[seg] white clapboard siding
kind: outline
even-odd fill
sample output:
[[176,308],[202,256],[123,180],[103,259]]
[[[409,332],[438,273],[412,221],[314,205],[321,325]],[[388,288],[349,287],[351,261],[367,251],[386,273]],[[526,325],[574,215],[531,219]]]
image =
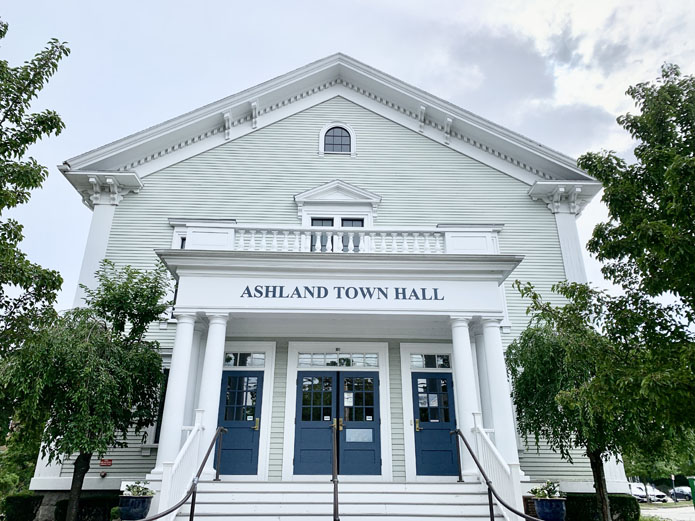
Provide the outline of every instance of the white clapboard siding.
[[[555,220],[543,202],[531,200],[527,194],[528,185],[448,148],[340,97],[336,97],[243,137],[147,176],[140,194],[128,194],[116,209],[106,256],[117,263],[149,269],[157,259],[153,249],[171,247],[172,229],[168,222],[169,217],[235,219],[240,223],[298,224],[297,209],[292,196],[337,178],[383,196],[374,225],[381,226],[433,226],[439,223],[505,223],[499,236],[501,253],[524,255],[524,260],[505,285],[512,331],[502,336],[505,347],[526,327],[525,304],[510,286],[514,279],[531,282],[548,298],[551,285],[565,278]],[[282,457],[282,419],[284,412],[286,346],[278,342],[270,455],[270,477],[279,480]],[[321,128],[329,121],[341,121],[350,125],[357,135],[358,151],[357,157],[318,155],[318,138]],[[394,479],[404,479],[403,435],[401,406],[392,401]],[[549,475],[558,472],[557,460],[531,450],[522,456],[522,469],[536,475]],[[392,400],[396,400],[400,384],[398,355],[391,345],[390,358]],[[165,357],[173,339],[175,324],[169,324],[167,329],[151,328],[151,336],[161,341]],[[151,467],[151,461],[132,452],[129,457],[145,472]],[[591,478],[584,465],[576,465],[568,472]]]

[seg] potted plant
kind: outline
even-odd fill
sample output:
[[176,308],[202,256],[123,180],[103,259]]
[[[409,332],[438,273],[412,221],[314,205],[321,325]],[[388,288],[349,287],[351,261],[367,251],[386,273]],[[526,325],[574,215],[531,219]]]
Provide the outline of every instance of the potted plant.
[[124,494],[119,497],[119,504],[120,518],[123,520],[138,520],[143,519],[147,516],[154,493],[153,490],[147,487],[148,481],[141,482],[136,480],[134,483],[126,485]]
[[566,512],[565,505],[565,498],[560,497],[559,488],[559,483],[551,481],[547,481],[543,484],[530,490],[530,493],[533,495],[536,512],[539,518],[545,521],[564,521]]

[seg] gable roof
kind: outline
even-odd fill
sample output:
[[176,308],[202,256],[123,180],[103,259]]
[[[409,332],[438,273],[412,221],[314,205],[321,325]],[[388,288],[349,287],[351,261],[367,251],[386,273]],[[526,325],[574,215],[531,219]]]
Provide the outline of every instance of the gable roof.
[[517,178],[531,185],[541,179],[595,181],[576,166],[575,160],[397,79],[341,53],[337,53],[268,81],[88,152],[69,159],[58,168],[64,172],[133,172],[142,177],[167,166],[273,123],[281,119],[336,96],[342,96],[456,150]]

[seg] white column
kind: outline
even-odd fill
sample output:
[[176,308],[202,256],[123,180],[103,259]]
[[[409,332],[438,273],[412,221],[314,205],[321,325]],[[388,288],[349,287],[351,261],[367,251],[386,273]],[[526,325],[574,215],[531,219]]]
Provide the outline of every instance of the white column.
[[484,319],[482,322],[484,342],[484,347],[486,352],[488,377],[492,407],[492,416],[495,434],[495,445],[504,459],[508,463],[518,463],[518,454],[517,441],[511,395],[500,332],[500,319]]
[[[210,443],[218,425],[218,412],[223,368],[226,330],[228,315],[209,315],[209,326],[201,379],[198,409],[204,409],[203,423],[204,433],[202,438],[203,442],[200,446],[201,460]],[[213,467],[214,457],[211,456],[207,461],[204,472],[207,477],[214,473]]]
[[80,286],[81,283],[90,288],[95,288],[95,282],[94,273],[98,268],[100,263],[105,257],[113,218],[117,204],[104,197],[96,202],[94,202],[93,213],[78,281],[78,285],[75,296],[73,306],[77,307],[85,305],[83,301],[85,295],[84,291]]
[[492,428],[492,404],[490,396],[490,389],[487,370],[487,354],[485,349],[482,331],[474,333],[476,358],[477,364],[477,369],[482,417],[483,426],[487,429]]
[[191,357],[189,365],[188,381],[184,411],[184,425],[190,426],[194,425],[195,414],[195,410],[197,406],[197,390],[200,384],[198,377],[199,369],[200,352],[202,349],[203,331],[197,327],[194,330],[192,345]]
[[156,465],[154,473],[161,473],[163,462],[173,462],[181,448],[182,432],[184,417],[184,406],[188,384],[189,368],[191,357],[195,318],[195,314],[178,314],[176,334],[172,355],[164,405]]
[[[459,414],[458,426],[475,451],[475,441],[472,431],[474,424],[474,413],[478,412],[478,406],[479,400],[475,380],[475,367],[469,333],[469,318],[452,316],[451,320],[453,353],[454,385],[456,408]],[[472,459],[462,444],[462,471],[465,476],[477,476],[477,470]]]

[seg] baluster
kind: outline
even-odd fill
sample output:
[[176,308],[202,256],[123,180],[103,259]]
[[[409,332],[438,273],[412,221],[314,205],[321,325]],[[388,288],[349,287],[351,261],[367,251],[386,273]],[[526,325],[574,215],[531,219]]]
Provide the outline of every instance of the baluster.
[[282,244],[281,249],[282,252],[287,252],[288,250],[288,238],[289,232],[286,230],[282,232],[283,236]]
[[391,235],[391,252],[393,253],[397,253],[398,251],[397,240],[396,238],[397,234],[396,232],[392,232]]
[[419,233],[414,231],[413,236],[413,253],[418,254],[420,253],[419,240]]
[[235,249],[238,251],[244,251],[245,231],[244,229],[239,229],[235,235],[235,240],[239,241],[238,242],[238,244]]
[[300,242],[301,238],[300,231],[296,230],[293,232],[294,238],[294,243],[292,251],[298,252],[302,251],[301,245]]
[[435,232],[435,237],[436,253],[443,253],[447,250],[445,250],[444,238],[443,234],[439,233],[440,232]]
[[262,231],[261,229],[261,240],[260,251],[268,251],[267,248],[267,230],[263,229]]
[[367,235],[364,231],[360,231],[356,232],[357,240],[358,238],[356,249],[355,251],[358,253],[365,252],[367,251],[367,247],[366,242],[368,242],[368,239],[366,239]]
[[256,251],[256,230],[252,228],[249,243],[249,251]]
[[385,253],[386,251],[386,233],[381,231],[380,236],[380,245],[379,252],[381,253]]
[[372,253],[376,252],[376,250],[375,245],[376,247],[375,238],[375,233],[373,232],[369,232],[369,244],[364,248],[365,253]]
[[321,244],[322,238],[322,232],[320,231],[316,231],[314,232],[316,241],[315,244],[315,250],[318,254],[322,252],[322,242]]
[[347,253],[354,253],[354,232],[348,232],[348,240]]
[[277,232],[277,230],[272,230],[271,252],[272,251],[278,251]]
[[428,232],[424,232],[426,233],[423,233],[424,239],[424,253],[427,254],[431,253],[430,241],[432,234]]

